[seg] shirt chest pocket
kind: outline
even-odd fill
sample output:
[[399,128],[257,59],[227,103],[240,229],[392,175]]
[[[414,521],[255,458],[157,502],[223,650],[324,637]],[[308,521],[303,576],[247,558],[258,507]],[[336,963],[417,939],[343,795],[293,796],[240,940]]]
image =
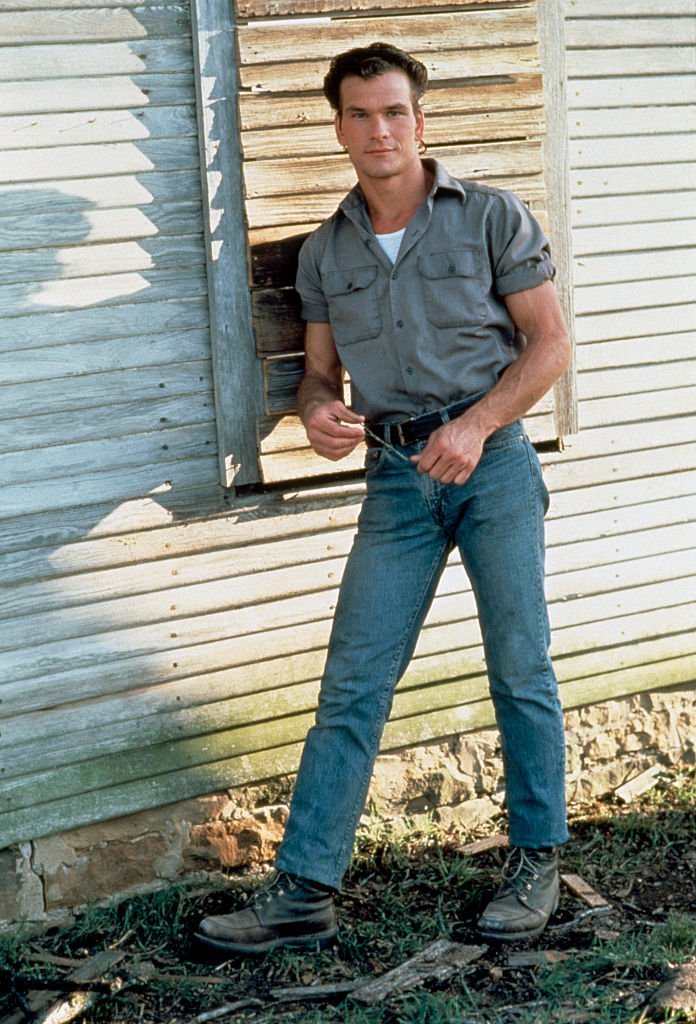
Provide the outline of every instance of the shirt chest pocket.
[[334,338],[337,344],[349,344],[377,337],[382,329],[382,321],[379,308],[377,289],[378,266],[368,265],[328,273],[323,276],[322,284],[328,304],[330,321]]
[[419,257],[418,267],[423,287],[425,312],[429,322],[438,327],[479,326],[485,322],[487,286],[480,251],[472,248],[424,254]]

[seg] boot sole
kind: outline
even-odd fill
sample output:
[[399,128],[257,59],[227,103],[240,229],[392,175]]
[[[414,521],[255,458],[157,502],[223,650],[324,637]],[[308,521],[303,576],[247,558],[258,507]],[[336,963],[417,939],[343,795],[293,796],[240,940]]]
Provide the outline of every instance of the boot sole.
[[245,944],[218,940],[196,932],[193,937],[195,946],[201,951],[220,959],[228,958],[235,955],[243,955],[260,956],[276,948],[283,947],[289,947],[301,949],[322,950],[329,948],[334,945],[338,932],[338,928],[328,932],[304,936],[287,936],[269,940],[264,943]]

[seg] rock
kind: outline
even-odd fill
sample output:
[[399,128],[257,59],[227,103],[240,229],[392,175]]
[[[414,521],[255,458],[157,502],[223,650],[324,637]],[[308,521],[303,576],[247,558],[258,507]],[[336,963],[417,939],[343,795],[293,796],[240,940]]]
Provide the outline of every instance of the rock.
[[649,1003],[652,1008],[664,1010],[696,1010],[696,957],[676,970],[673,975],[656,990],[651,997]]

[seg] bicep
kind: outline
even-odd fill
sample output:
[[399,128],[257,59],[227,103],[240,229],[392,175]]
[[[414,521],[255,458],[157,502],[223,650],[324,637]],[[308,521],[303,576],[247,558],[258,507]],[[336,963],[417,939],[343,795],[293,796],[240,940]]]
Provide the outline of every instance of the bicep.
[[504,301],[517,329],[527,338],[528,343],[532,343],[538,339],[549,338],[557,339],[568,334],[556,291],[550,279],[536,287],[505,295]]

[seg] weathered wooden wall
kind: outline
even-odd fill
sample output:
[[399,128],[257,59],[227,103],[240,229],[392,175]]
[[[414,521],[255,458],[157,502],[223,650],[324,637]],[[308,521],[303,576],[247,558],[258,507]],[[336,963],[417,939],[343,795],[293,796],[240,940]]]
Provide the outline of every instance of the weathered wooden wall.
[[[249,227],[255,332],[258,357],[263,360],[266,414],[258,423],[262,477],[267,483],[327,474],[327,463],[312,453],[294,409],[296,389],[303,372],[303,332],[293,285],[297,250],[306,234],[333,211],[355,180],[354,170],[336,142],[332,113],[320,89],[330,57],[344,49],[382,39],[393,40],[427,65],[430,84],[424,101],[428,154],[443,160],[454,174],[517,191],[543,223],[548,219],[542,144],[544,129],[544,96],[535,0],[451,5],[447,8],[396,2],[380,6],[346,3],[279,4],[273,0],[244,0],[237,9],[249,21],[240,28],[240,115],[246,214]],[[551,394],[528,419],[534,441],[556,440]],[[362,446],[333,472],[359,469],[365,454]],[[330,17],[287,20],[287,14],[333,12]]]
[[[4,0],[3,12],[32,14],[40,43],[24,24],[21,62],[0,49],[0,133],[18,148],[0,153],[3,299],[0,333],[7,376],[0,388],[0,579],[0,845],[268,777],[294,769],[313,708],[335,597],[363,489],[360,482],[225,499],[217,479],[200,221],[193,216],[198,189],[188,17],[180,8],[118,5],[122,38],[84,45],[45,41],[50,18],[23,0]],[[657,25],[650,0],[630,0],[613,19],[602,2],[568,4],[574,220],[582,430],[563,454],[544,456],[550,490],[548,585],[557,665],[566,707],[694,679],[694,298],[685,268],[694,264],[692,142],[686,133],[690,61],[687,2],[665,2]],[[413,663],[399,689],[384,748],[415,743],[492,723],[472,598],[461,569],[453,562],[446,572]],[[85,4],[63,2],[59,17],[86,25],[97,15]],[[189,128],[142,128],[184,115]],[[113,12],[106,9],[98,30],[105,35]],[[49,127],[67,113],[51,143]]]

